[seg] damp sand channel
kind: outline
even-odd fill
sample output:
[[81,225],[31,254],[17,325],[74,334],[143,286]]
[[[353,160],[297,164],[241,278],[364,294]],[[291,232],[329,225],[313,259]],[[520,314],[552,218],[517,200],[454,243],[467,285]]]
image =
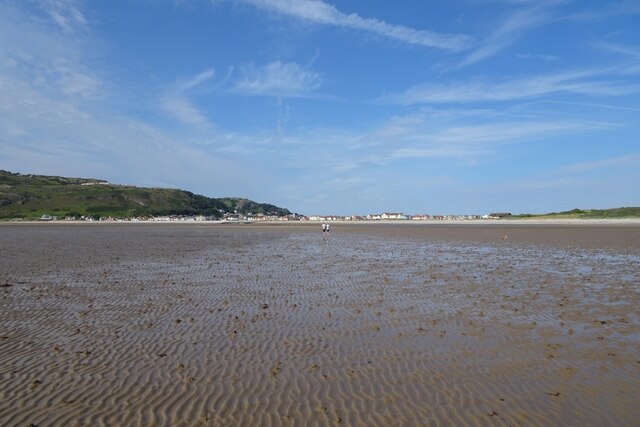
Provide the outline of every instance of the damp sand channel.
[[393,226],[332,226],[331,236],[323,236],[319,226],[74,224],[2,224],[0,232],[0,425],[6,426],[114,426],[431,426],[540,425],[633,426],[640,417],[640,226]]

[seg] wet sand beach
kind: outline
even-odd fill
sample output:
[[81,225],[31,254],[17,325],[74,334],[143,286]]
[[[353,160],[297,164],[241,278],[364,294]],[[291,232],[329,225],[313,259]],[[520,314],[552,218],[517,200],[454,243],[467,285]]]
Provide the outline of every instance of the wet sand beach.
[[0,426],[70,426],[93,425],[159,426],[490,426],[635,426],[640,413],[640,223],[528,224],[493,224],[453,225],[335,224],[327,237],[317,224],[269,225],[128,224],[0,224]]

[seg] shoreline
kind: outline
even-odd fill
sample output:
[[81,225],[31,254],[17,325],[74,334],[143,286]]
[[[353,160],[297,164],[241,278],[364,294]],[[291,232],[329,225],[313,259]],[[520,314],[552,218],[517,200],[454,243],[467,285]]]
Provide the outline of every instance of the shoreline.
[[93,224],[102,225],[128,224],[145,225],[151,224],[162,225],[239,226],[315,226],[324,223],[339,225],[390,225],[413,226],[432,226],[465,225],[473,226],[484,225],[509,226],[509,224],[516,225],[577,225],[640,226],[640,218],[577,219],[567,219],[553,218],[551,219],[491,219],[457,220],[359,220],[305,221],[88,221],[64,220],[50,221],[28,220],[0,220],[0,226],[9,224],[36,225],[54,224],[85,225]]

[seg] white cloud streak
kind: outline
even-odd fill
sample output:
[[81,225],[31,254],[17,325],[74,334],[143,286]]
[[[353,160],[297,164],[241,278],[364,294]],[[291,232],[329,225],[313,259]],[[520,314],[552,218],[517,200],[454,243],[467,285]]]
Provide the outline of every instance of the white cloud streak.
[[[29,80],[43,91],[55,92],[64,96],[80,98],[100,98],[103,94],[103,83],[101,77],[87,67],[83,61],[83,51],[81,47],[85,39],[85,35],[76,33],[71,26],[67,29],[55,20],[63,18],[50,17],[50,20],[37,19],[8,4],[0,4],[0,63],[6,66],[0,72],[6,76]],[[64,4],[73,9],[74,2],[46,2],[42,5],[55,11],[46,15],[63,16]],[[78,10],[78,16],[82,16]]]
[[595,43],[594,46],[601,49],[616,53],[638,60],[640,59],[640,48],[636,47],[632,47],[612,44],[610,43]]
[[161,97],[159,104],[163,111],[183,124],[188,125],[210,127],[210,122],[205,116],[194,104],[189,98],[189,92],[194,90],[199,86],[212,79],[215,75],[215,70],[211,69],[206,69],[190,79],[184,80],[180,80]]
[[45,0],[42,2],[45,11],[55,24],[66,34],[73,34],[87,29],[88,23],[75,0]]
[[[407,105],[427,103],[458,103],[519,100],[556,94],[569,93],[599,96],[616,96],[639,92],[640,85],[623,80],[614,80],[613,76],[617,71],[620,75],[626,70],[610,68],[606,69],[578,70],[561,73],[544,75],[505,81],[496,83],[482,80],[478,80],[467,82],[453,82],[448,85],[442,85],[424,84],[415,86],[400,94],[387,97],[381,101]],[[605,74],[607,78],[601,78]]]
[[65,73],[61,75],[58,81],[62,92],[69,95],[79,95],[83,97],[91,97],[95,95],[99,92],[102,83],[97,79],[81,72],[71,71],[72,72]]
[[526,31],[541,25],[547,21],[548,15],[538,8],[518,11],[512,15],[501,25],[484,41],[465,58],[459,65],[459,67],[465,67],[474,64],[494,55],[515,43]]
[[179,89],[185,91],[192,89],[202,84],[211,79],[215,76],[215,69],[207,69],[190,79],[179,83],[178,86]]
[[475,42],[472,37],[462,34],[445,34],[424,30],[419,30],[400,25],[395,25],[373,18],[364,18],[355,13],[349,14],[340,11],[334,6],[319,0],[244,0],[245,2],[261,9],[287,15],[299,19],[319,24],[348,28],[372,33],[382,37],[414,45],[443,49],[453,51],[460,51],[468,48]]
[[396,150],[392,153],[392,157],[403,158],[453,158],[474,157],[479,155],[488,154],[486,150],[477,149],[466,147],[454,147],[450,148],[444,147],[440,147],[436,148],[404,148]]
[[573,187],[580,184],[584,185],[586,183],[575,180],[575,179],[566,178],[564,179],[551,180],[529,181],[522,181],[515,184],[514,187],[520,190],[534,190],[555,189],[562,188]]
[[161,106],[164,111],[180,122],[187,125],[206,125],[209,123],[206,117],[201,113],[199,109],[192,104],[187,98],[179,94],[170,94],[161,99]]
[[519,53],[521,54],[516,54],[516,57],[520,59],[535,60],[541,60],[550,62],[554,61],[558,61],[561,59],[559,56],[546,54],[537,54]]
[[300,66],[296,63],[283,63],[279,61],[275,61],[261,67],[257,67],[254,65],[247,66],[242,70],[243,78],[237,82],[234,89],[242,93],[258,95],[267,95],[289,97],[307,97],[312,96],[312,92],[319,88],[322,82],[320,75],[313,71]]
[[286,159],[286,164],[294,168],[305,169],[305,175],[312,176],[325,175],[327,170],[337,178],[360,176],[367,176],[378,170],[386,170],[402,159],[449,161],[455,167],[474,165],[486,158],[499,152],[507,146],[561,138],[566,136],[611,129],[611,125],[584,121],[537,118],[511,117],[488,111],[477,110],[473,111],[456,110],[443,115],[439,112],[422,112],[404,116],[393,117],[378,127],[362,133],[348,132],[344,130],[324,128],[309,129],[291,134],[283,141],[288,147],[283,155]]
[[631,168],[640,169],[640,154],[630,154],[630,155],[584,162],[573,164],[560,169],[559,172],[569,173],[586,172],[599,169],[616,167],[614,168]]
[[597,21],[620,15],[636,15],[640,14],[640,6],[636,0],[629,0],[628,1],[606,2],[600,2],[604,6],[597,8],[589,8],[559,18],[559,20],[578,21]]
[[[454,125],[432,131],[422,129],[423,136],[414,141],[410,141],[410,147],[400,148],[393,151],[392,157],[428,158],[457,157],[475,157],[496,151],[500,145],[522,143],[551,136],[556,137],[563,134],[574,133],[607,128],[605,124],[590,123],[571,121],[546,121],[542,120],[532,121],[515,120],[510,122],[466,126],[462,125]],[[419,133],[415,129],[413,133]]]

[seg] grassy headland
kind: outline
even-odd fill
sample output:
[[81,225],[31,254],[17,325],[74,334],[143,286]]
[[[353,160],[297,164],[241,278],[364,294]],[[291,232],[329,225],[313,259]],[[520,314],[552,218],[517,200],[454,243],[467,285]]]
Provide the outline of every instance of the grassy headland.
[[612,219],[635,218],[640,218],[640,207],[620,207],[622,208],[602,209],[587,209],[589,210],[574,209],[567,211],[547,213],[545,214],[529,214],[513,215],[508,218],[511,219],[525,219],[529,218],[536,219]]
[[182,190],[162,188],[146,188],[111,184],[101,179],[69,178],[56,176],[24,175],[0,170],[0,219],[36,219],[46,214],[60,218],[85,216],[95,218],[103,217],[126,218],[141,216],[176,215],[202,215],[216,218],[220,218],[226,213],[277,215],[289,215],[289,210],[269,204],[257,203],[247,199],[237,198],[211,198]]

